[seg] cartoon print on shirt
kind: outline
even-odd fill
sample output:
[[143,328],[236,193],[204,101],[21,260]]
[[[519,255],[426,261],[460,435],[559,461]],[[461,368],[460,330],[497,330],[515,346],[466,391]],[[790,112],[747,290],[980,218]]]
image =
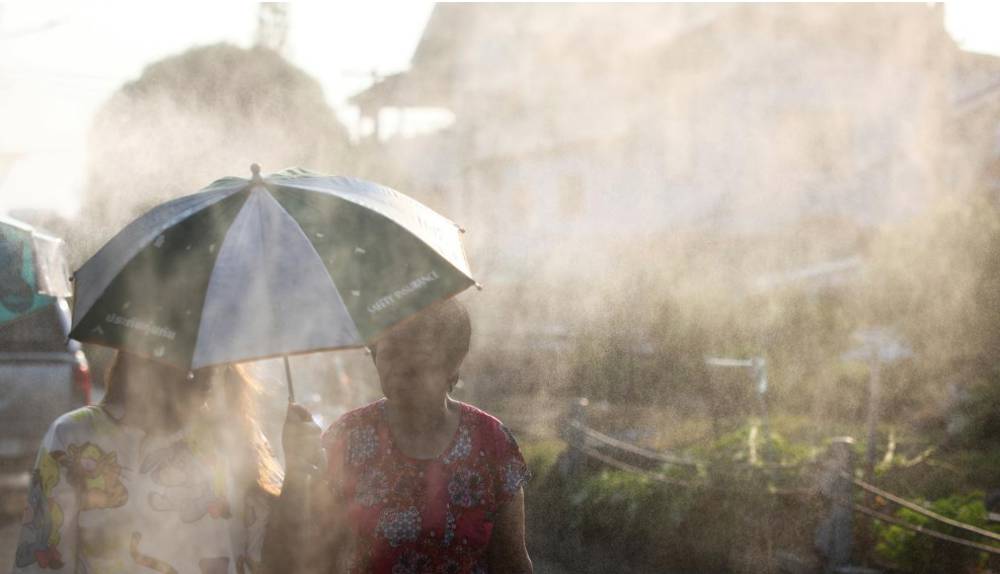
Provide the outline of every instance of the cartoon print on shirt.
[[149,474],[154,484],[164,488],[159,492],[149,493],[148,503],[154,510],[167,512],[174,511],[179,513],[181,520],[188,523],[197,521],[207,514],[214,518],[230,518],[230,509],[222,489],[214,487],[209,477],[202,471],[187,440],[179,440],[173,444],[150,453],[142,462],[140,468],[142,474]]
[[117,460],[117,452],[106,453],[98,446],[90,442],[86,442],[81,445],[71,444],[63,451],[52,451],[52,457],[62,466],[67,469],[67,481],[79,490],[81,510],[113,508],[122,506],[128,501],[128,492],[121,480],[121,467]]
[[60,569],[63,565],[63,560],[57,548],[61,538],[60,531],[63,521],[63,512],[51,495],[52,491],[60,479],[59,463],[43,448],[39,451],[39,462],[33,473],[28,495],[28,503],[23,514],[21,539],[16,550],[15,563],[17,567],[21,568],[37,563],[40,568]]
[[139,551],[139,546],[142,536],[140,532],[133,532],[131,536],[130,549],[130,555],[135,563],[163,574],[177,574],[177,570],[162,560],[160,560],[144,554]]
[[256,488],[251,488],[244,497],[243,514],[244,527],[247,534],[247,552],[238,556],[236,562],[236,568],[237,574],[250,574],[262,571],[260,550],[263,544],[268,517],[270,513],[268,495]]
[[99,526],[78,527],[77,545],[78,571],[82,571],[88,574],[113,574],[130,571],[126,559],[129,555],[129,547],[131,530],[124,524],[114,526],[103,524]]
[[[15,573],[76,572],[91,574],[158,574],[236,572],[240,562],[244,574],[260,573],[261,550],[271,496],[237,474],[220,447],[219,435],[206,433],[201,441],[191,439],[194,425],[165,436],[133,431],[134,427],[119,424],[107,410],[92,407],[74,411],[58,419],[45,435],[24,494],[26,498],[18,542],[10,551]],[[174,493],[166,484],[176,484],[187,498],[196,498],[200,490],[210,492],[209,503],[197,511],[203,518],[192,524],[182,522],[180,508],[166,513],[150,507],[149,493],[168,497]],[[232,518],[239,517],[242,524],[209,518],[210,511],[221,515],[231,505]],[[185,438],[190,452],[175,443]],[[161,537],[165,527],[171,534]],[[161,447],[177,447],[160,452]],[[139,472],[145,460],[145,473]]]

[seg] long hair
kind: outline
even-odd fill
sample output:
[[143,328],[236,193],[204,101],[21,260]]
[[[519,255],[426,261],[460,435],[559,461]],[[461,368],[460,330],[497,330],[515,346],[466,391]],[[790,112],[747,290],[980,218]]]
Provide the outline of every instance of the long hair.
[[280,494],[283,477],[283,470],[259,425],[256,406],[260,390],[260,384],[248,374],[243,366],[231,364],[225,368],[224,381],[224,393],[228,412],[234,416],[241,426],[239,435],[246,440],[236,442],[241,444],[255,482],[260,489],[271,495],[276,496]]
[[[259,425],[256,409],[256,399],[260,389],[259,384],[248,375],[242,366],[230,364],[223,367],[220,377],[222,383],[223,407],[213,427],[221,437],[224,432],[227,439],[226,445],[241,464],[237,465],[240,475],[251,480],[264,492],[274,496],[279,496],[283,479],[283,471]],[[127,410],[129,378],[127,363],[132,360],[146,360],[120,351],[108,369],[106,392],[101,402],[104,407],[115,405]],[[180,382],[182,384],[210,384],[211,373],[207,371],[196,375],[193,380]],[[185,377],[183,372],[163,365],[158,377]],[[153,384],[167,384],[167,381],[157,381]],[[237,422],[235,426],[229,425],[233,421]]]

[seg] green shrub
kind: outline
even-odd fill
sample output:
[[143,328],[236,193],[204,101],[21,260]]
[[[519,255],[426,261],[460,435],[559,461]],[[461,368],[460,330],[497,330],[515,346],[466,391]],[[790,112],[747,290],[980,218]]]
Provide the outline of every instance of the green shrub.
[[544,481],[554,467],[560,453],[567,447],[563,441],[555,439],[528,442],[522,446],[521,450],[532,476],[531,484],[536,485]]
[[[988,557],[987,553],[930,537],[901,527],[876,521],[875,529],[877,538],[876,552],[879,557],[892,563],[907,572],[918,574],[937,572],[952,572],[956,573],[979,572],[985,567]],[[974,492],[970,494],[956,495],[936,500],[928,505],[929,510],[964,523],[1000,533],[1000,527],[988,523],[982,493]],[[952,527],[905,508],[901,508],[895,513],[896,517],[916,526],[920,526],[953,536],[970,539],[979,543],[982,539],[957,528]]]
[[[768,554],[781,530],[808,530],[811,526],[801,527],[803,520],[812,519],[813,512],[796,501],[778,501],[773,493],[774,486],[795,486],[799,469],[774,469],[762,465],[750,466],[745,463],[748,429],[741,429],[699,449],[696,458],[711,462],[697,470],[684,466],[664,464],[658,471],[667,478],[666,482],[641,474],[592,466],[592,471],[567,479],[554,470],[562,442],[554,441],[525,445],[523,451],[535,476],[528,489],[528,520],[536,545],[552,544],[554,551],[579,543],[579,548],[600,547],[603,556],[644,569],[680,571],[741,571],[739,563],[759,561]],[[777,439],[774,443],[776,460],[791,461],[804,457],[806,450]],[[591,567],[585,562],[573,567]],[[548,534],[550,541],[541,541]]]

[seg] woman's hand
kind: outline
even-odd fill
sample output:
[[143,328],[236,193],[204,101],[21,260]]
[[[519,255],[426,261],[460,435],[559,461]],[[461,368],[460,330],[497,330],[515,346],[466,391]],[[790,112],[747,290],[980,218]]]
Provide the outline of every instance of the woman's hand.
[[310,412],[303,406],[293,403],[289,403],[282,433],[282,448],[284,453],[287,472],[291,474],[313,474],[324,470],[324,456],[320,439],[322,432],[320,428],[314,421]]

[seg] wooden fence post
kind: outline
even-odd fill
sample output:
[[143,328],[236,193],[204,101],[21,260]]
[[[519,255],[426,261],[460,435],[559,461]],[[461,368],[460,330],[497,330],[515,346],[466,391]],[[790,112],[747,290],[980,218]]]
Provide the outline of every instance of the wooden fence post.
[[564,478],[577,477],[583,471],[586,455],[577,448],[586,445],[586,435],[583,430],[587,425],[586,412],[589,402],[586,397],[579,397],[572,400],[566,424],[563,430],[564,436],[570,446],[567,450],[560,470]]
[[850,565],[853,551],[853,510],[851,506],[853,483],[850,478],[854,476],[853,438],[848,437],[839,437],[832,440],[826,454],[819,479],[819,492],[830,501],[828,513],[821,522],[815,538],[816,547],[824,559],[824,572],[831,573]]

